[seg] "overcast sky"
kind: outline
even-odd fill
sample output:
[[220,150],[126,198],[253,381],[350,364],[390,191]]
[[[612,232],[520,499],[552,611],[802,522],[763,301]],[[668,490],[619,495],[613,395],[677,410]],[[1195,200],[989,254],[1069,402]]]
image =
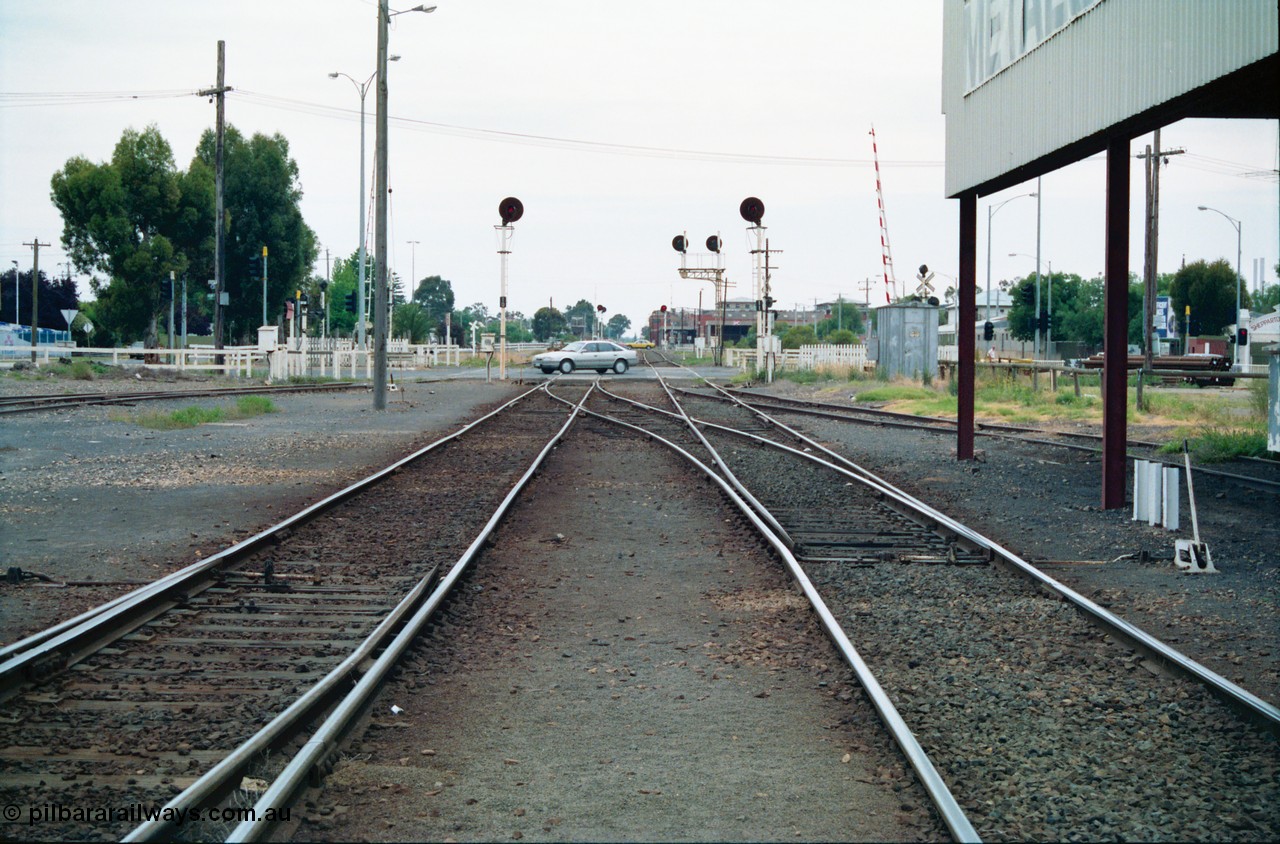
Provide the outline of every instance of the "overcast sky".
[[[941,0],[882,2],[855,0],[651,0],[639,4],[594,0],[439,0],[436,13],[399,15],[391,27],[390,114],[391,268],[405,278],[438,274],[452,281],[458,308],[479,300],[496,310],[498,296],[497,205],[504,196],[517,195],[526,206],[511,247],[509,306],[528,315],[551,300],[560,309],[584,298],[630,317],[636,329],[657,305],[710,305],[710,285],[680,280],[670,239],[686,230],[695,245],[720,232],[734,296],[751,296],[750,244],[737,207],[747,195],[762,198],[775,265],[775,296],[783,306],[845,298],[885,300],[870,129],[877,135],[891,249],[901,292],[912,292],[916,267],[928,263],[943,290],[957,275],[957,203],[943,196],[945,118],[940,112]],[[217,40],[226,41],[227,121],[242,131],[284,134],[301,171],[304,217],[333,256],[353,253],[358,241],[360,100],[353,85],[330,70],[365,79],[375,70],[375,0],[63,0],[56,3],[0,1],[0,266],[31,267],[33,237],[54,245],[41,251],[41,268],[60,273],[62,221],[49,200],[49,178],[74,155],[105,162],[125,129],[155,124],[172,146],[179,168],[188,166],[200,133],[214,123],[214,106],[193,92],[214,84]],[[1227,220],[1196,206],[1214,207],[1243,222],[1242,272],[1252,287],[1254,258],[1265,258],[1265,282],[1273,282],[1280,242],[1277,122],[1196,120],[1165,127],[1163,146],[1186,149],[1163,170],[1160,272],[1175,271],[1183,260],[1236,258],[1236,230]],[[1104,165],[1100,157],[1045,176],[1041,196],[1043,266],[1093,277],[1104,267]],[[993,281],[1034,273],[1036,246],[1036,200],[1023,197],[994,216],[991,265]],[[979,200],[978,287],[985,286],[988,206],[1035,189],[1034,182]],[[1134,159],[1131,267],[1141,272],[1143,173]],[[372,190],[375,91],[368,93],[368,189]],[[1151,140],[1134,138],[1135,155]]]

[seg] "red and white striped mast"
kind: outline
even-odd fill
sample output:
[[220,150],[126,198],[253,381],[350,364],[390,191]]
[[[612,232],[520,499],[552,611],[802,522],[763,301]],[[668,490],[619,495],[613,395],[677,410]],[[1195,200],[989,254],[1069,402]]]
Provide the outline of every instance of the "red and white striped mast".
[[896,295],[896,279],[894,275],[893,264],[886,219],[885,206],[882,188],[874,126],[872,126],[870,132],[873,150],[873,158],[875,169],[876,190],[878,205],[886,302],[892,304],[892,295]]

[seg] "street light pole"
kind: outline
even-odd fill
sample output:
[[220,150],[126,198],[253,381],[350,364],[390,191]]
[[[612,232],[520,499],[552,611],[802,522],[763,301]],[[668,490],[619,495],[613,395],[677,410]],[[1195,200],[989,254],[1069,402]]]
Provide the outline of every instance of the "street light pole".
[[991,258],[992,222],[993,215],[1010,202],[1018,198],[1029,197],[1038,197],[1038,191],[1011,197],[993,206],[989,204],[988,209],[988,233],[987,256],[986,291],[986,321],[991,323],[991,268],[992,264]]
[[[365,130],[366,122],[365,104],[367,91],[377,75],[376,71],[362,83],[345,73],[333,72],[328,74],[329,78],[346,77],[353,85],[359,94],[361,107],[360,114],[360,167],[358,217],[358,277],[356,322],[357,332],[357,348],[362,350],[366,348],[366,322],[365,311],[366,289],[366,224],[365,220],[366,206]],[[401,57],[394,55],[388,57],[387,61],[398,61]]]
[[1234,345],[1234,368],[1240,369],[1238,333],[1241,307],[1241,285],[1242,277],[1240,272],[1242,245],[1242,222],[1215,208],[1204,206],[1198,206],[1198,210],[1204,211],[1209,210],[1219,214],[1228,220],[1237,230],[1236,299],[1235,323],[1237,328],[1237,341]]
[[1041,310],[1040,294],[1041,282],[1040,268],[1041,264],[1041,197],[1040,193],[1041,179],[1037,177],[1037,217],[1036,240],[1036,279],[1035,302],[1036,321],[1035,340],[1035,354],[1038,360],[1041,355],[1040,340],[1040,325],[1039,318]]

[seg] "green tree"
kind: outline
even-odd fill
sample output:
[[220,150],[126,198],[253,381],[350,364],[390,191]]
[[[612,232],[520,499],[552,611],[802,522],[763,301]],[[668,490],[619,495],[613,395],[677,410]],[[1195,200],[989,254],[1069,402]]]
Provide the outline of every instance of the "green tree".
[[585,337],[591,331],[596,315],[595,306],[585,299],[581,299],[563,312],[568,328],[581,337]]
[[856,343],[857,337],[854,332],[848,329],[839,329],[828,334],[823,340],[827,343],[835,345],[850,345]]
[[803,345],[812,345],[817,343],[817,335],[812,325],[798,325],[789,327],[782,336],[782,348],[787,349],[797,349]]
[[622,314],[616,314],[607,321],[605,332],[605,337],[616,339],[620,339],[626,331],[630,329],[632,323],[630,319]]
[[440,337],[444,337],[444,320],[446,314],[452,314],[455,299],[451,283],[436,274],[422,279],[416,287],[412,301],[424,310],[433,331]]
[[71,158],[51,179],[52,199],[63,218],[62,243],[79,271],[103,273],[109,279],[105,283],[95,278],[90,282],[98,300],[97,314],[116,341],[123,343],[142,338],[148,348],[157,346],[159,317],[163,307],[162,286],[167,284],[170,271],[180,275],[187,270],[187,258],[174,247],[180,234],[181,188],[171,149],[154,125],[141,132],[128,128],[114,149],[111,161],[95,164],[82,157]]
[[532,336],[539,342],[545,342],[567,330],[568,324],[564,314],[557,309],[549,306],[541,308],[534,314],[532,324]]
[[1280,283],[1265,286],[1254,294],[1252,298],[1254,313],[1259,314],[1267,314],[1272,312],[1280,302]]
[[818,322],[816,331],[818,338],[825,338],[832,332],[843,329],[859,334],[863,332],[863,322],[860,310],[855,303],[841,301],[832,306],[829,316]]
[[[1210,263],[1201,260],[1185,265],[1174,275],[1170,292],[1174,312],[1182,323],[1187,305],[1191,308],[1190,327],[1182,326],[1183,333],[1190,336],[1222,334],[1226,326],[1236,323],[1237,274],[1224,258]],[[1241,293],[1241,307],[1249,307],[1248,290]]]
[[435,327],[430,316],[422,306],[415,302],[408,302],[394,307],[392,314],[392,334],[398,338],[407,338],[411,344],[420,344],[428,342],[432,331]]
[[[289,142],[281,135],[255,134],[247,140],[234,126],[227,126],[224,139],[225,275],[229,304],[223,316],[228,326],[228,340],[251,340],[262,320],[263,300],[261,257],[264,245],[268,250],[266,303],[268,322],[276,319],[296,290],[305,288],[317,253],[316,236],[303,219],[300,207],[302,193],[298,165],[289,155]],[[191,257],[193,278],[214,278],[214,203],[213,184],[216,136],[210,129],[201,136],[196,153],[184,179],[183,247]]]

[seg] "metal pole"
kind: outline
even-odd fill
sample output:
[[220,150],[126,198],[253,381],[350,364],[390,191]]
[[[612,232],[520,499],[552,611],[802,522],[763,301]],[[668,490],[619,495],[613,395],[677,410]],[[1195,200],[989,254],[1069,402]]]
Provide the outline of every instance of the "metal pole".
[[19,263],[16,259],[11,262],[14,268],[15,298],[14,325],[20,324],[19,307],[20,298]]
[[507,334],[507,290],[509,243],[509,238],[512,232],[512,226],[508,225],[496,226],[500,233],[500,291],[499,374],[500,380],[506,380]]
[[987,245],[986,290],[986,313],[985,320],[991,323],[991,268],[992,264],[991,259],[992,234],[991,229],[993,214],[993,206],[989,204],[988,207]]
[[1040,268],[1041,264],[1041,208],[1042,204],[1041,191],[1041,178],[1037,177],[1037,224],[1036,247],[1036,277],[1035,300],[1035,327],[1033,356],[1038,359],[1042,357],[1040,341],[1041,340],[1040,327],[1041,302],[1040,298],[1041,280]]
[[262,324],[266,325],[266,246],[262,247]]
[[175,338],[174,334],[175,326],[175,307],[176,303],[175,272],[171,270],[169,279],[170,285],[170,302],[168,328],[168,333],[169,349],[172,351],[175,347]]
[[1236,327],[1235,360],[1235,367],[1238,371],[1240,367],[1240,347],[1239,338],[1241,303],[1241,290],[1242,278],[1240,270],[1242,245],[1242,222],[1236,221],[1238,241],[1236,270],[1237,278],[1236,314],[1234,320]]
[[182,339],[181,348],[186,350],[188,341],[188,314],[187,291],[187,278],[184,274],[183,285],[182,314]]
[[365,167],[365,97],[368,87],[368,81],[363,85],[358,85],[361,104],[360,159],[359,200],[358,227],[358,287],[356,320],[357,330],[357,349],[366,350],[366,315],[365,308],[366,286],[366,232],[365,209],[366,200]]
[[1047,263],[1048,270],[1047,293],[1047,305],[1048,323],[1046,329],[1046,355],[1051,354],[1052,350],[1052,284],[1053,276],[1051,259]]
[[376,230],[375,251],[376,270],[374,284],[374,408],[379,411],[386,408],[387,376],[387,250],[388,125],[387,51],[389,15],[388,0],[378,0],[376,128],[375,147],[375,226]]
[[1129,163],[1129,143],[1127,138],[1116,138],[1108,141],[1106,183],[1106,224],[1104,308],[1102,508],[1107,510],[1125,507],[1127,427],[1127,354],[1129,229],[1128,220],[1130,196]]

